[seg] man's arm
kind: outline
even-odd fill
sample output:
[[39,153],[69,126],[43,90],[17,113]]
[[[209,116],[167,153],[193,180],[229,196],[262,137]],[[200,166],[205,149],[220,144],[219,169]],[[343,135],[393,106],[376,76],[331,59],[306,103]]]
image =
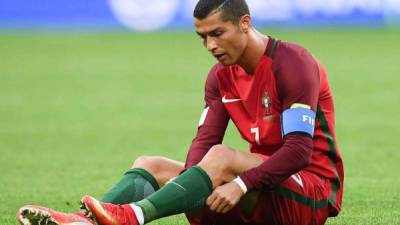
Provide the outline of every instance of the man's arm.
[[[313,135],[314,127],[313,123],[317,107],[319,92],[319,74],[317,65],[311,54],[302,48],[297,46],[281,46],[282,49],[277,53],[274,60],[279,62],[275,72],[277,89],[283,107],[282,124],[284,134],[282,147],[266,161],[258,167],[249,170],[240,175],[248,190],[274,187],[289,177],[305,168],[310,164],[313,151]],[[308,120],[304,121],[304,116],[311,118]]]
[[196,136],[193,140],[188,152],[185,168],[188,168],[199,163],[213,145],[221,144],[229,121],[229,117],[221,100],[220,92],[219,92],[216,75],[219,65],[215,65],[210,71],[206,82],[205,89],[205,95],[204,99],[206,103],[203,113],[200,119],[199,124],[198,131]]

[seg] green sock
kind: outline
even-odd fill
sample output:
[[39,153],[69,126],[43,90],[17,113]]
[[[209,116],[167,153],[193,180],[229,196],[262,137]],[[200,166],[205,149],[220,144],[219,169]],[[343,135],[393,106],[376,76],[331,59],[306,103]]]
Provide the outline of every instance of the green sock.
[[212,193],[212,183],[209,177],[205,171],[199,167],[196,166],[189,169],[159,190],[148,197],[136,203],[135,204],[142,208],[145,224],[156,219],[167,216],[181,213],[204,207],[207,197]]
[[118,204],[125,204],[141,200],[153,193],[159,189],[159,185],[155,179],[150,173],[143,169],[139,168],[134,168],[126,172],[120,181],[113,186],[110,190],[103,195],[101,201],[109,203]]

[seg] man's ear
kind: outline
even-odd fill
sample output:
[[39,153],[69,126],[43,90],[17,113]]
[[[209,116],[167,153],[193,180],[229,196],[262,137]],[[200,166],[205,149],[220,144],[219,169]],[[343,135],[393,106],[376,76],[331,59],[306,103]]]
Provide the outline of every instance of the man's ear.
[[245,33],[248,33],[251,27],[251,16],[249,15],[245,15],[243,16],[242,16],[239,22],[240,29]]

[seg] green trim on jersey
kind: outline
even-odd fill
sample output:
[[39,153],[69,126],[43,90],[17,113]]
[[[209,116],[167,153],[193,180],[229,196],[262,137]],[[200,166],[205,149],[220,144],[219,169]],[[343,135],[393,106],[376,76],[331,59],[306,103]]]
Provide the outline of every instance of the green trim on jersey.
[[330,132],[328,124],[325,115],[322,110],[318,104],[317,114],[317,118],[321,125],[321,128],[326,137],[328,142],[329,150],[328,156],[335,173],[335,179],[331,182],[332,186],[331,195],[330,197],[326,199],[318,200],[311,198],[306,197],[285,187],[279,186],[272,190],[276,192],[282,196],[296,201],[315,209],[324,208],[329,204],[334,206],[338,189],[340,185],[340,181],[335,162],[336,150],[334,140],[332,135]]
[[267,53],[268,57],[272,58],[273,54],[274,54],[278,44],[278,40],[277,40],[273,38],[272,39],[272,47],[268,53],[268,55]]
[[277,188],[273,190],[280,194],[283,197],[285,197],[289,199],[294,200],[298,202],[308,206],[314,209],[318,209],[323,208],[328,206],[329,200],[330,199],[326,199],[318,200],[304,196],[287,188],[280,186],[277,187]]
[[335,162],[336,154],[336,150],[334,141],[333,137],[330,132],[329,128],[325,115],[320,106],[321,105],[318,105],[317,114],[317,118],[321,125],[321,128],[327,139],[329,148],[329,152],[328,156],[330,160],[332,166],[336,177],[335,178],[332,182],[332,186],[331,195],[329,201],[332,206],[336,205],[335,204],[336,199],[336,195],[340,185],[340,179],[337,170]]

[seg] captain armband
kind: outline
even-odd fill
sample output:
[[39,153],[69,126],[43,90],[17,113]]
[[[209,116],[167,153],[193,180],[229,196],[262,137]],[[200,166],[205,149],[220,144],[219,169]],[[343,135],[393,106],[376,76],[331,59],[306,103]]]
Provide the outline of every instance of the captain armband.
[[296,103],[292,105],[290,109],[285,110],[282,115],[282,136],[292,133],[296,132],[300,132],[308,134],[312,137],[314,136],[315,120],[316,115],[314,111],[312,111],[310,106],[305,105]]

